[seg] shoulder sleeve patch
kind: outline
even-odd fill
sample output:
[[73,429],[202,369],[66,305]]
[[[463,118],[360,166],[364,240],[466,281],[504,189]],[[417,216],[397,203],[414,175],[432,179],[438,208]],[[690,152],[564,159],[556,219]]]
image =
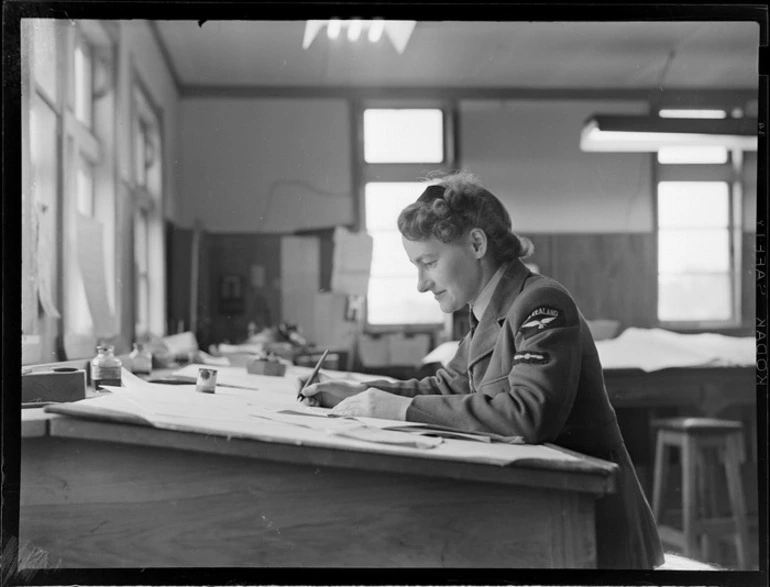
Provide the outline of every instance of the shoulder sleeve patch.
[[523,363],[530,364],[546,364],[549,360],[549,356],[547,353],[530,351],[528,352],[516,353],[513,358],[513,366]]
[[532,336],[550,328],[561,326],[564,321],[563,315],[561,311],[555,308],[548,306],[540,306],[533,310],[522,323],[518,331],[526,338]]

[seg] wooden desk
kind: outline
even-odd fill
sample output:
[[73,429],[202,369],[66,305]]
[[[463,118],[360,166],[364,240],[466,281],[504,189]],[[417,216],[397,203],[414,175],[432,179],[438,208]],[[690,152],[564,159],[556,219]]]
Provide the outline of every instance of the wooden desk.
[[650,372],[645,372],[639,369],[604,369],[604,378],[610,399],[616,407],[633,407],[650,408],[671,407],[688,408],[706,417],[717,417],[720,412],[730,406],[756,406],[755,367],[683,367],[666,369]]
[[63,567],[403,567],[595,567],[594,500],[614,490],[615,468],[597,460],[517,462],[510,466],[451,461],[305,446],[183,433],[130,424],[58,416],[48,422],[47,433],[22,438],[20,538],[48,552],[51,564]]

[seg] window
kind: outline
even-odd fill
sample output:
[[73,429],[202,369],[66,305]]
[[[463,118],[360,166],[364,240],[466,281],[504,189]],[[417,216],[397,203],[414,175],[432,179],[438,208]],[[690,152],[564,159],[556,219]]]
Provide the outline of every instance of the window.
[[372,264],[368,296],[368,323],[381,325],[410,323],[415,324],[436,324],[443,322],[443,314],[432,296],[417,291],[417,272],[404,252],[397,224],[398,215],[403,208],[414,201],[423,188],[419,182],[372,182],[365,185],[366,227],[373,240]]
[[433,170],[447,168],[451,159],[447,152],[447,108],[414,106],[394,107],[369,107],[363,111],[363,169],[364,221],[366,229],[373,239],[373,255],[367,299],[367,327],[374,330],[402,327],[407,324],[422,325],[429,330],[444,323],[445,317],[432,296],[417,292],[417,272],[404,252],[396,219],[404,207],[416,200],[425,185],[419,180]]
[[366,163],[440,163],[444,160],[443,143],[443,112],[439,109],[367,109],[364,113],[364,155]]
[[[734,188],[738,175],[735,168],[741,156],[719,145],[660,148],[657,155],[657,236],[658,258],[658,319],[663,325],[686,328],[733,326],[740,320],[740,230],[740,191]],[[726,110],[660,110],[661,117],[725,118]]]
[[722,182],[671,182],[658,183],[658,262],[659,284],[658,316],[661,321],[673,322],[690,321],[729,321],[733,319],[732,256],[730,220],[730,196],[728,183]]
[[150,250],[162,250],[162,221],[161,217],[162,171],[160,117],[142,83],[136,76],[133,91],[133,129],[132,136],[134,203],[133,225],[134,257],[134,328],[136,338],[144,338],[152,332],[163,332],[162,310],[156,301],[163,300],[161,285],[163,281],[163,270],[161,262],[149,254]]
[[23,206],[22,228],[23,240],[22,266],[23,282],[22,314],[23,332],[39,338],[40,354],[34,362],[91,357],[97,337],[114,335],[117,331],[116,273],[115,127],[114,57],[116,46],[107,24],[96,21],[67,22],[50,19],[22,19],[22,116]]
[[[117,332],[115,288],[115,218],[114,181],[108,161],[114,137],[112,101],[98,98],[95,85],[95,55],[110,48],[110,43],[92,27],[76,26],[67,38],[67,105],[64,112],[64,225],[63,324],[65,331],[65,354],[70,358],[92,355],[95,339],[114,336]],[[100,64],[111,70],[112,63]]]

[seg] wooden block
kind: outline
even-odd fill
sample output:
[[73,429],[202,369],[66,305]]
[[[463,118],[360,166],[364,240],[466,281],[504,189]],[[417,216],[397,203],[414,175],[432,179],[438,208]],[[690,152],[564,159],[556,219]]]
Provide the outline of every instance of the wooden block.
[[76,401],[85,398],[86,390],[86,376],[84,370],[72,367],[63,367],[50,370],[30,373],[22,375],[22,402],[59,401]]
[[251,374],[256,374],[272,376],[284,376],[286,369],[285,364],[279,362],[259,359],[253,359],[246,363],[247,372]]

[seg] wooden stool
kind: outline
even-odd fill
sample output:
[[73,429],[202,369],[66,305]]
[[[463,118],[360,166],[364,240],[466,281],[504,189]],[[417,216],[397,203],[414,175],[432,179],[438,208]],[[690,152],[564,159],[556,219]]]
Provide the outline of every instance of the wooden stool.
[[[734,541],[740,568],[747,568],[748,533],[745,500],[741,477],[740,463],[745,459],[743,444],[742,426],[741,422],[706,418],[672,418],[652,421],[652,426],[658,429],[656,447],[653,494],[653,511],[662,541],[682,548],[686,557],[702,559],[711,556],[711,536],[731,534]],[[662,509],[662,499],[668,472],[668,451],[669,447],[679,447],[681,456],[682,478],[682,507],[683,527],[681,531],[661,523]],[[714,517],[717,513],[716,472],[720,463],[725,472],[731,512],[729,517]],[[716,459],[708,459],[707,449],[714,449],[718,455]]]

